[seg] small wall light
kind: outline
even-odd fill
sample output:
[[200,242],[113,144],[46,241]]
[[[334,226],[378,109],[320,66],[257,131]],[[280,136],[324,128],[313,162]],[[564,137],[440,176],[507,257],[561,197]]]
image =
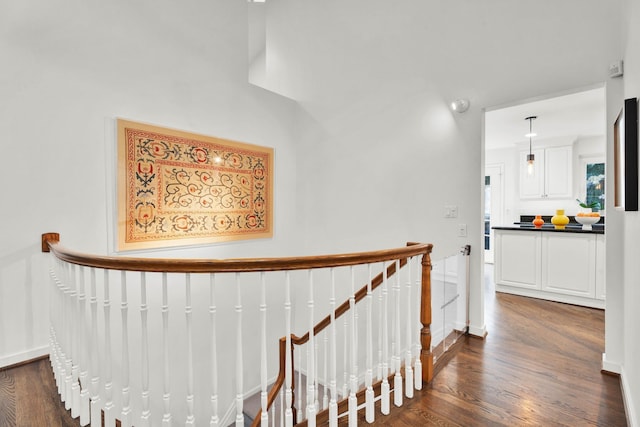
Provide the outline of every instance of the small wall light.
[[470,105],[470,103],[468,99],[460,99],[453,101],[451,104],[451,109],[456,112],[461,113],[463,113],[467,111]]

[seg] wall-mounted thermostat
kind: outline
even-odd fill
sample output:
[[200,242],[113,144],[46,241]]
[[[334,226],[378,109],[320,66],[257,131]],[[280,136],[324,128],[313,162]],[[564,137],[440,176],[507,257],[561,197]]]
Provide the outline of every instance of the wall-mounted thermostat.
[[618,77],[623,76],[623,62],[624,61],[621,60],[614,62],[609,65],[609,77]]

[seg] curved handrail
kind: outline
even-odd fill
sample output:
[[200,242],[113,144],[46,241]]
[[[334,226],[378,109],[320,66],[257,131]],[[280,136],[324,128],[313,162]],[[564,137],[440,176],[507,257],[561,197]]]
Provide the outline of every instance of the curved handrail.
[[155,272],[201,273],[236,272],[281,271],[336,267],[379,262],[414,256],[431,252],[432,244],[412,244],[406,247],[374,251],[342,254],[298,257],[266,258],[195,259],[154,258],[107,256],[86,254],[68,249],[59,244],[59,235],[55,233],[47,233],[42,235],[42,252],[52,252],[58,258],[70,263],[88,267],[116,270]]
[[[52,252],[55,257],[66,262],[86,267],[125,271],[184,273],[233,273],[271,271],[284,271],[339,267],[398,260],[401,267],[405,265],[408,258],[423,255],[423,283],[425,270],[430,270],[430,256],[433,244],[408,242],[406,247],[355,253],[296,257],[262,258],[198,259],[154,258],[109,256],[87,254],[65,248],[60,243],[59,233],[44,233],[41,238],[42,252]],[[278,390],[282,387],[285,377],[284,355],[285,351],[285,336],[279,339],[280,361],[280,370],[274,386],[268,394],[268,408],[272,405]],[[329,326],[332,316],[328,315],[313,327],[314,336]],[[293,345],[300,345],[309,341],[309,332],[299,337],[291,333],[291,341]],[[336,319],[341,316],[349,309],[349,301],[345,301],[333,311]],[[383,272],[371,279],[371,286],[373,290],[383,283]],[[365,298],[367,291],[366,285],[355,293],[354,297],[356,302]],[[396,263],[387,266],[387,277],[396,274]],[[422,323],[426,326],[430,321],[430,314]],[[253,425],[259,425],[260,418],[256,417]],[[422,333],[429,335],[428,328]]]

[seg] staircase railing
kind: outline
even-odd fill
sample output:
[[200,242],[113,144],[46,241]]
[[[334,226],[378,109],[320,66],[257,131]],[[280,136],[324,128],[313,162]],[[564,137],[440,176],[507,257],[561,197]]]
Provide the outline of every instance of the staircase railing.
[[[357,425],[359,394],[364,394],[366,421],[374,420],[374,400],[381,399],[381,413],[388,413],[391,387],[387,379],[393,378],[393,401],[396,406],[433,377],[433,357],[431,353],[430,244],[411,244],[401,248],[360,253],[305,257],[218,260],[138,258],[87,255],[61,247],[57,233],[42,235],[43,251],[53,253],[51,272],[51,362],[61,399],[81,425],[99,426],[103,415],[106,426],[114,426],[117,418],[122,426],[191,425],[245,425],[244,399],[258,391],[261,411],[254,422],[292,426],[296,420],[314,426],[325,408],[330,425],[337,425],[339,401],[348,402],[349,425]],[[294,346],[305,349],[306,357],[294,357]],[[294,395],[294,375],[298,376],[299,391]],[[280,411],[272,404],[280,396]],[[113,315],[119,301],[119,318]],[[356,291],[356,283],[367,284]],[[130,314],[138,307],[139,316]],[[304,393],[306,405],[300,400]]]

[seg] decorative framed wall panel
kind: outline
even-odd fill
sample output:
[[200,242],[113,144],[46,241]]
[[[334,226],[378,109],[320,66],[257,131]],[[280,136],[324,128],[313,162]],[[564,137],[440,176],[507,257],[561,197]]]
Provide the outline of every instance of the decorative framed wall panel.
[[273,231],[273,149],[254,145],[118,119],[117,123],[118,131],[118,250],[131,250],[272,237]]

